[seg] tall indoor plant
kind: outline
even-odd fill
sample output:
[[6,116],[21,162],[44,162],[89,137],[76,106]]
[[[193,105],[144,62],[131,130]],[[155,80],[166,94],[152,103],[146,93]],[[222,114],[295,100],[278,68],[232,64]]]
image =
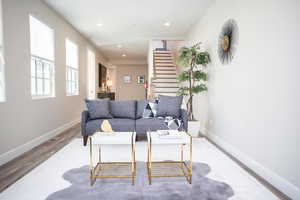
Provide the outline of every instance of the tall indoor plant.
[[209,53],[205,51],[201,51],[200,46],[201,43],[198,43],[190,47],[182,47],[179,52],[179,55],[177,59],[177,64],[182,67],[184,67],[184,69],[178,77],[179,82],[186,82],[188,83],[180,87],[178,91],[178,95],[183,96],[187,96],[187,100],[186,104],[188,113],[188,117],[189,121],[195,121],[193,110],[193,99],[194,95],[207,90],[206,82],[207,80],[207,74],[206,65],[210,62],[210,58]]

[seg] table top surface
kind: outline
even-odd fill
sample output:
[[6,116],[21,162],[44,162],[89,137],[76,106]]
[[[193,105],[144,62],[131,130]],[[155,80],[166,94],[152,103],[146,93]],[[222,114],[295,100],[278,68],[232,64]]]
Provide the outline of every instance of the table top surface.
[[191,136],[187,133],[183,131],[180,131],[182,132],[178,132],[183,135],[180,137],[175,137],[161,136],[160,137],[159,132],[147,132],[147,137],[149,143],[151,138],[151,144],[185,144],[190,143]]
[[118,132],[110,133],[100,132],[96,132],[91,136],[90,136],[92,140],[92,144],[130,144],[135,143],[136,137],[136,133],[134,132]]

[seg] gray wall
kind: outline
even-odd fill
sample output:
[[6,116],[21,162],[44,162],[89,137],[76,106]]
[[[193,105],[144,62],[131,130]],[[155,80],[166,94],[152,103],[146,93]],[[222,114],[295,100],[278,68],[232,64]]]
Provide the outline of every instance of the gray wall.
[[[201,41],[204,49],[208,50],[211,55],[212,62],[209,66],[209,89],[207,94],[197,95],[195,102],[196,116],[201,122],[204,129],[209,135],[252,167],[259,173],[278,187],[293,195],[297,194],[300,199],[300,161],[299,157],[300,131],[299,115],[300,111],[300,92],[299,88],[300,82],[299,76],[300,72],[299,64],[300,26],[300,1],[294,0],[283,1],[259,0],[249,1],[229,0],[227,1],[214,1],[201,20],[192,29],[187,39],[189,44]],[[234,18],[238,23],[240,34],[240,38],[236,56],[231,64],[225,66],[220,63],[217,53],[218,37],[224,22],[230,18]]]
[[[87,85],[86,80],[86,56],[88,47],[94,50],[98,59],[104,61],[95,48],[70,25],[52,10],[39,0],[3,0],[3,9],[4,39],[6,67],[6,102],[0,104],[0,163],[5,155],[4,153],[12,150],[19,146],[27,143],[27,147],[30,147],[32,140],[41,136],[60,127],[80,118],[80,114],[84,107],[83,100],[86,96],[86,89]],[[30,45],[29,22],[29,14],[34,15],[54,29],[55,33],[55,74],[56,96],[55,98],[36,100],[31,100],[30,83]],[[66,97],[65,80],[66,75],[65,66],[65,38],[67,37],[74,41],[79,45],[80,71],[79,83],[80,94],[77,96]],[[15,152],[13,150],[11,156],[16,156],[14,154],[23,150],[19,149]]]

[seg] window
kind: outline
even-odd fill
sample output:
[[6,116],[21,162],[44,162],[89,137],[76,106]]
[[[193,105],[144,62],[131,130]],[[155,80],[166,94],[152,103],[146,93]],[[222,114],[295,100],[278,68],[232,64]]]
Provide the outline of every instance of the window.
[[37,19],[30,15],[30,32],[31,54],[31,94],[33,98],[55,97],[54,74],[55,76],[54,69],[54,31],[49,27]]
[[78,46],[73,42],[68,39],[66,39],[66,87],[67,95],[69,96],[73,95],[77,95],[79,94],[78,83],[78,67],[79,63],[78,52]]
[[4,102],[5,100],[5,78],[4,74],[5,74],[4,68],[4,64],[3,47],[3,37],[2,20],[2,1],[0,0],[0,102]]

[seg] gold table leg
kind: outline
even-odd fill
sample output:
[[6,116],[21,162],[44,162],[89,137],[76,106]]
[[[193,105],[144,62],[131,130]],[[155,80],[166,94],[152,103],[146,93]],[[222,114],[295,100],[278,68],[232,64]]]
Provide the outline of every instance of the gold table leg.
[[181,144],[180,147],[180,159],[181,157],[180,162],[180,166],[183,170],[183,144]]
[[[151,136],[149,133],[148,143],[147,158],[147,162],[148,178],[149,184],[150,186],[152,182],[152,178],[155,177],[159,178],[160,177],[185,177],[190,185],[191,183],[192,185],[192,137],[187,133],[188,134],[190,138],[188,162],[184,161],[183,150],[184,144],[180,144],[180,161],[157,161],[153,162],[152,159],[152,147]],[[158,175],[152,174],[152,164],[156,164],[157,163],[163,164],[166,163],[172,163],[179,164],[180,167],[182,171],[182,174],[170,174]]]
[[[131,178],[132,180],[132,185],[136,184],[135,183],[136,171],[136,162],[135,151],[136,153],[135,146],[135,139],[134,135],[136,134],[132,134],[131,154],[131,162],[102,162],[101,155],[101,145],[99,145],[99,160],[96,166],[94,167],[93,163],[93,159],[92,154],[93,153],[92,148],[92,137],[89,137],[90,145],[90,181],[91,187],[95,183],[97,178]],[[119,176],[100,176],[98,175],[99,173],[102,169],[102,165],[127,165],[131,166],[131,175]]]
[[190,150],[189,148],[190,152],[189,151],[190,155],[189,160],[189,164],[190,172],[189,170],[190,179],[189,183],[192,184],[192,138],[190,135],[190,146],[189,144]]
[[149,185],[153,184],[152,183],[152,146],[151,139],[150,137],[150,142],[148,146],[148,173]]

